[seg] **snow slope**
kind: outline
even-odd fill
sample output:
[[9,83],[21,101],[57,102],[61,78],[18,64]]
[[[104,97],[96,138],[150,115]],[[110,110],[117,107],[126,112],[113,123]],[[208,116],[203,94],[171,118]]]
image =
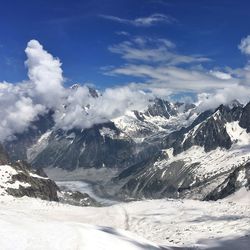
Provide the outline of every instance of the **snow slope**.
[[26,198],[16,199],[5,197],[1,197],[0,208],[0,245],[3,250],[9,249],[13,250],[20,249],[51,249],[55,250],[74,249],[94,250],[131,249],[160,249],[160,246],[164,246],[164,249],[169,249],[165,246],[191,247],[197,249],[202,249],[210,244],[217,244],[222,239],[234,239],[250,234],[250,204],[244,203],[236,203],[224,201],[218,202],[205,202],[189,200],[149,200],[119,204],[107,207],[77,207],[51,202],[47,202],[36,199]]

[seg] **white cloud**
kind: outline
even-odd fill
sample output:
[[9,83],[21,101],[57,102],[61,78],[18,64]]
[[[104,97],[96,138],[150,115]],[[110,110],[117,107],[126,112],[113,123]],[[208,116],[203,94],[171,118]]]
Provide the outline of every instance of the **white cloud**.
[[241,42],[238,47],[241,51],[244,55],[245,54],[250,55],[250,35],[246,36],[248,37],[242,39]]
[[53,57],[53,56],[43,49],[43,47],[39,42],[35,40],[29,41],[26,49],[25,50],[27,57],[27,59],[25,63],[28,69],[28,75],[30,80],[35,88],[32,93],[35,98],[39,99],[40,102],[44,104],[49,108],[53,108],[58,106],[58,103],[63,96],[64,95],[63,90],[63,79],[61,65],[59,59]]
[[0,141],[7,139],[11,139],[15,132],[16,133],[23,132],[29,126],[30,122],[36,118],[38,114],[45,112],[44,106],[40,104],[35,104],[31,98],[27,94],[27,90],[28,92],[30,86],[25,83],[20,84],[20,86],[4,82],[0,84],[0,107],[1,105],[0,114]]
[[238,100],[242,103],[245,104],[250,101],[249,99],[250,93],[250,88],[245,86],[237,85],[239,84],[235,84],[230,86],[229,86],[222,89],[218,89],[213,92],[208,93],[204,93],[198,94],[198,100],[197,104],[200,111],[204,111],[204,110],[217,108],[219,105],[223,104],[227,104],[233,101],[234,100]]
[[25,131],[29,126],[31,122],[37,119],[38,115],[47,112],[52,108],[55,112],[54,119],[57,127],[65,129],[78,128],[82,129],[90,127],[94,124],[104,122],[121,115],[128,109],[142,109],[145,107],[149,97],[142,92],[131,88],[129,86],[106,89],[98,99],[91,96],[88,86],[79,86],[75,88],[65,88],[63,85],[63,73],[59,59],[55,58],[45,50],[39,42],[35,40],[31,40],[27,45],[25,50],[27,57],[25,64],[28,69],[28,81],[15,84],[4,82],[0,84],[0,103],[1,107],[0,114],[0,141],[12,139],[15,134]]
[[197,55],[185,55],[175,52],[175,44],[170,41],[166,39],[154,39],[146,37],[138,37],[138,36],[131,39],[115,45],[109,47],[108,49],[113,53],[119,54],[124,59],[130,61],[141,61],[149,63],[157,63],[161,62],[170,65],[187,64],[191,63],[206,62],[211,59],[201,56]]
[[101,15],[101,17],[106,19],[121,23],[126,24],[127,24],[139,27],[149,27],[157,24],[158,23],[171,23],[175,22],[175,19],[169,16],[163,14],[157,13],[156,13],[147,17],[143,17],[132,19],[127,19],[114,16],[105,15]]
[[210,72],[211,74],[212,75],[218,78],[218,79],[227,80],[231,79],[233,77],[228,73],[227,73],[219,71],[216,70],[216,71],[211,70]]
[[130,33],[126,31],[117,31],[116,33],[117,35],[126,36],[130,36]]
[[137,65],[132,64],[128,64],[112,70],[111,73],[115,75],[124,75],[138,77],[144,79],[146,82],[143,84],[138,85],[138,89],[142,87],[152,89],[160,88],[161,89],[165,88],[174,91],[191,91],[195,92],[204,91],[210,91],[214,89],[219,89],[224,88],[231,84],[235,84],[239,82],[239,80],[234,78],[230,79],[222,79],[212,75],[208,72],[199,70],[187,69],[182,68],[173,66],[162,66],[160,65],[156,66],[152,66],[143,64]]
[[98,98],[93,98],[89,97],[89,92],[88,87],[84,86],[79,86],[77,89],[68,91],[68,97],[65,103],[66,108],[57,109],[56,115],[55,116],[56,126],[67,130],[75,127],[80,128],[88,128],[95,124],[106,122],[114,118],[118,117],[122,115],[128,110],[132,110],[136,109],[143,110],[147,105],[148,100],[151,96],[145,95],[142,91],[134,90],[128,86],[123,87],[111,88],[106,89]]
[[[114,53],[119,54],[125,61],[125,63],[109,70],[106,73],[114,76],[119,75],[123,75],[136,78],[140,83],[136,84],[132,84],[133,88],[143,89],[151,92],[157,95],[161,93],[168,94],[176,94],[185,92],[197,94],[201,104],[200,108],[216,107],[222,103],[226,103],[236,99],[245,102],[249,100],[250,78],[250,66],[248,62],[244,68],[234,69],[227,68],[219,70],[215,69],[207,69],[202,64],[210,59],[202,56],[184,55],[178,53],[174,44],[166,40],[165,44],[158,39],[152,39],[139,37],[135,39],[131,37],[131,39],[110,47],[109,50]],[[242,40],[240,47],[243,53],[248,53],[250,36]]]

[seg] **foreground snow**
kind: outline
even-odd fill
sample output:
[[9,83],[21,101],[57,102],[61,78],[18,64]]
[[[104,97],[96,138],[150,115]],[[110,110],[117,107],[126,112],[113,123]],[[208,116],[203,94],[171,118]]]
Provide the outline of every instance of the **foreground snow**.
[[230,201],[216,202],[204,202],[188,200],[179,201],[169,200],[149,200],[136,202],[117,204],[112,206],[99,208],[87,207],[77,207],[28,198],[16,199],[8,197],[3,197],[1,201],[0,206],[0,243],[1,249],[54,249],[52,250],[75,249],[109,250],[116,249],[160,249],[160,246],[168,246],[205,247],[220,242],[219,239],[227,240],[241,237],[250,234],[250,207],[249,203],[234,203]]

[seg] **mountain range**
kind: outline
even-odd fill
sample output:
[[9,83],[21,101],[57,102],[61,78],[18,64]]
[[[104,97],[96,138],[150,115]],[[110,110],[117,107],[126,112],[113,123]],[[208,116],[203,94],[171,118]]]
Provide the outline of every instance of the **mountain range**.
[[[89,128],[64,130],[56,127],[53,118],[55,110],[51,110],[44,115],[40,115],[25,132],[14,136],[13,140],[4,142],[4,146],[12,160],[27,160],[35,169],[61,169],[69,171],[111,169],[114,174],[104,178],[102,185],[106,193],[125,199],[158,198],[168,197],[173,198],[192,198],[204,200],[215,200],[226,197],[242,187],[250,187],[250,171],[249,167],[250,151],[250,103],[243,105],[236,100],[227,105],[221,105],[214,110],[206,110],[201,112],[195,104],[175,103],[162,99],[157,98],[150,101],[148,106],[143,110],[129,110],[124,115],[100,124],[96,124]],[[98,98],[100,93],[89,87],[89,94],[94,98]],[[84,113],[89,107],[82,107]],[[71,89],[78,88],[75,84]]]

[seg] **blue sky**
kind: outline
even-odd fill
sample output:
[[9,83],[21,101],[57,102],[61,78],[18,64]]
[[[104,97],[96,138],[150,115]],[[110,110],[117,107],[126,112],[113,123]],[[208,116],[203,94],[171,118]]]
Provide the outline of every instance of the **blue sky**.
[[[193,64],[204,67],[208,70],[228,67],[235,68],[243,67],[246,62],[246,56],[240,53],[238,46],[242,38],[246,37],[250,32],[249,28],[250,2],[246,0],[168,0],[92,0],[76,1],[56,0],[50,1],[36,0],[16,1],[10,0],[1,2],[0,31],[0,81],[17,82],[27,78],[27,71],[23,64],[26,59],[24,51],[29,40],[34,39],[38,40],[48,52],[61,59],[64,77],[68,79],[67,83],[78,82],[90,82],[101,88],[133,82],[139,82],[148,81],[148,76],[142,77],[136,73],[109,73],[110,69],[118,69],[127,65],[143,64],[152,67],[162,62],[151,60],[127,59],[125,53],[139,45],[134,43],[135,39],[143,38],[148,50],[164,45],[158,43],[160,38],[172,43],[173,47],[166,45],[176,57],[182,55],[210,59],[192,62],[189,64],[181,63],[177,66],[181,68],[193,67]],[[133,41],[125,51],[121,44]],[[157,18],[151,23],[144,23],[148,17]]]

